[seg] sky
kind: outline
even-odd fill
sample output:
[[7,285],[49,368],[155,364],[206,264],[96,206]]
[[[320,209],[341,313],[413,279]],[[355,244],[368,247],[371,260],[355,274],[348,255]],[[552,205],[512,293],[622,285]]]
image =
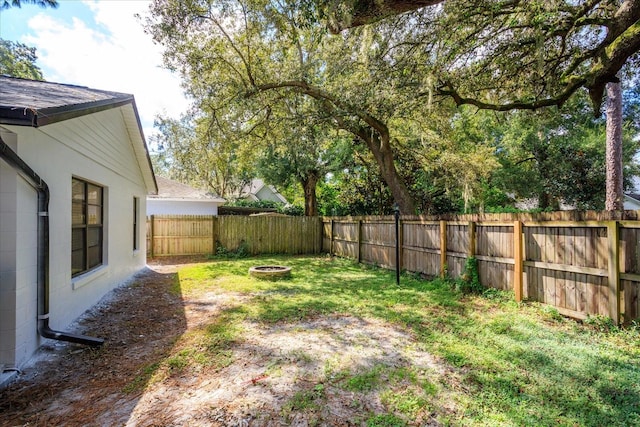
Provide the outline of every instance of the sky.
[[189,103],[182,91],[179,77],[162,68],[161,47],[154,44],[150,36],[144,33],[141,22],[134,14],[147,15],[150,0],[60,0],[58,9],[43,8],[30,4],[23,4],[21,8],[14,7],[0,11],[0,38],[20,42],[37,49],[37,64],[43,72],[45,80],[54,82],[79,85],[97,89],[133,94],[147,141],[154,132],[153,125],[154,117],[159,114],[176,118],[188,108]]

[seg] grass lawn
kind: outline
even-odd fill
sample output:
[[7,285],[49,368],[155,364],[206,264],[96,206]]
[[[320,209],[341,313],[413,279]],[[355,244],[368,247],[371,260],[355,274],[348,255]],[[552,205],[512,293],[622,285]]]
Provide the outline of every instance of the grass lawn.
[[[227,261],[221,260],[185,267],[179,271],[175,290],[186,297],[212,291],[227,292],[242,296],[242,304],[226,310],[201,331],[181,337],[171,358],[165,362],[170,368],[181,369],[190,364],[208,364],[223,367],[233,363],[233,343],[242,339],[243,323],[287,325],[327,315],[341,314],[382,321],[408,331],[414,339],[411,345],[435,355],[443,370],[427,372],[409,367],[375,366],[365,371],[352,371],[326,364],[323,377],[311,388],[294,396],[284,408],[291,411],[321,406],[335,389],[357,393],[364,398],[373,390],[383,404],[384,413],[371,413],[363,422],[370,426],[408,426],[421,414],[428,413],[443,425],[627,426],[640,425],[640,327],[623,329],[614,328],[603,318],[580,323],[562,318],[552,309],[534,303],[516,304],[511,294],[490,290],[479,296],[461,295],[443,280],[426,281],[410,275],[402,275],[400,286],[396,286],[394,272],[359,265],[347,260],[324,257],[264,257]],[[272,282],[259,280],[247,276],[248,267],[260,264],[283,264],[293,267],[292,279]]]

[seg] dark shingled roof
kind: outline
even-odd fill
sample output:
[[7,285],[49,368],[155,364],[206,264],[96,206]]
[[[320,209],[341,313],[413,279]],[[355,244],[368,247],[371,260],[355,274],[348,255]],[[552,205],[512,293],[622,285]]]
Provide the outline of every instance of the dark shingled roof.
[[4,76],[0,76],[0,123],[8,124],[32,126],[36,127],[124,105],[134,101],[133,95],[94,89],[80,86],[23,79]]
[[154,195],[157,191],[157,186],[148,150],[133,95],[129,94],[94,89],[81,86],[41,81],[31,80],[0,75],[0,124],[38,127],[114,108],[122,107],[123,118],[129,133],[135,154],[141,169],[148,192]]

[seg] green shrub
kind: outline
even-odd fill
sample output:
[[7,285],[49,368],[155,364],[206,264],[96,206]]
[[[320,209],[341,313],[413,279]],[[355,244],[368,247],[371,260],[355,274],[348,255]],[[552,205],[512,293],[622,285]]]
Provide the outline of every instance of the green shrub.
[[230,250],[225,247],[218,241],[216,241],[216,254],[211,258],[218,259],[222,259],[226,260],[239,259],[246,258],[250,256],[249,248],[247,243],[243,239],[236,250]]
[[291,216],[303,216],[304,214],[304,207],[297,205],[292,204],[288,204],[278,208],[278,212]]
[[479,294],[483,292],[484,288],[480,281],[478,266],[478,260],[474,257],[469,257],[466,261],[464,271],[460,278],[455,281],[455,288],[459,291],[465,294],[473,293],[475,294]]
[[619,329],[615,322],[610,317],[601,315],[590,315],[582,322],[585,324],[600,332],[613,332]]

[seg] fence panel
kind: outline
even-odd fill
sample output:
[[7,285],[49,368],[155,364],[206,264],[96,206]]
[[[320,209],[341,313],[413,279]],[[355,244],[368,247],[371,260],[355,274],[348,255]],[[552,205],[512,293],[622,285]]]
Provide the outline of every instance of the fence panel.
[[393,219],[389,220],[371,222],[364,220],[361,224],[361,260],[363,262],[389,268],[395,268],[395,224]]
[[243,242],[247,247],[249,253],[254,254],[278,253],[295,254],[312,254],[320,252],[322,242],[320,223],[319,217],[291,217],[269,216],[218,216],[219,240],[220,245],[230,250],[236,250]]
[[215,251],[215,216],[190,215],[175,216],[171,215],[154,215],[149,220],[147,228],[149,245],[148,250],[152,256],[188,255],[209,254]]
[[452,278],[457,279],[463,275],[466,259],[468,254],[470,241],[469,236],[468,223],[462,224],[453,223],[455,224],[447,224],[446,230],[447,258],[447,274]]
[[499,223],[479,222],[476,228],[476,237],[475,256],[478,261],[478,266],[480,281],[486,286],[504,290],[511,290],[514,277],[514,269],[513,224]]
[[239,216],[225,216],[155,215],[148,218],[147,229],[148,253],[153,257],[163,256],[196,255],[212,254],[216,252],[216,243],[229,250],[237,250],[243,243],[250,254],[272,254],[276,253],[299,254],[313,254],[320,253],[322,246],[322,232],[320,219],[316,217]]
[[640,318],[640,226],[637,222],[623,221],[620,232],[620,248],[621,288],[623,296],[623,302],[622,307],[625,322],[631,320]]
[[340,256],[350,258],[357,259],[358,253],[357,223],[353,221],[342,221],[340,222],[334,222],[334,236],[333,243],[334,253]]
[[525,243],[525,295],[530,299],[552,305],[564,312],[575,317],[583,317],[587,315],[609,315],[611,311],[609,293],[608,249],[609,239],[606,223],[567,223],[538,223],[524,227]]
[[417,221],[404,221],[402,227],[402,252],[403,268],[409,271],[421,273],[430,276],[438,276],[440,273],[440,223],[436,221],[425,222]]
[[[556,307],[561,313],[579,318],[591,315],[605,315],[625,322],[640,318],[640,228],[637,211],[621,213],[597,212],[574,212],[566,213],[479,215],[450,216],[445,218],[402,216],[400,221],[401,269],[436,276],[445,268],[448,276],[455,279],[462,275],[469,255],[477,259],[481,283],[486,286],[506,290],[514,289],[517,297],[545,303]],[[334,251],[328,244],[323,245],[324,251],[395,269],[395,225],[393,217],[334,218],[323,218],[324,242],[333,242]],[[443,255],[441,245],[446,245]],[[516,255],[515,241],[519,248]]]

